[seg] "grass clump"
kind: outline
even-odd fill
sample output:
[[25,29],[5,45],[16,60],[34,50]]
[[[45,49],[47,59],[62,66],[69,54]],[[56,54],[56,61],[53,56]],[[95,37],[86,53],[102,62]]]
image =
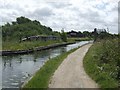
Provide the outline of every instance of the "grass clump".
[[118,39],[109,39],[107,40],[102,40],[98,42],[94,43],[87,53],[84,59],[84,67],[86,72],[92,79],[96,81],[101,88],[117,88],[119,87],[119,83],[117,82],[120,82],[119,77],[120,79],[119,74],[119,66],[118,62],[120,61],[120,56],[118,55],[119,51],[118,43]]
[[38,72],[34,75],[36,76],[32,76],[34,77],[23,87],[23,89],[26,88],[48,88],[49,83],[50,79],[55,71],[62,62],[70,53],[74,52],[77,48],[76,48],[74,49],[73,49],[58,56],[52,59],[48,60],[40,70],[38,70]]

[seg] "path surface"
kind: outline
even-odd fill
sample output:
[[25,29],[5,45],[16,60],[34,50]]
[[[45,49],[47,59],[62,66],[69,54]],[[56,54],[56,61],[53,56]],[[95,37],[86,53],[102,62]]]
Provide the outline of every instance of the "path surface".
[[61,64],[55,72],[52,78],[51,79],[49,86],[49,88],[96,88],[98,87],[96,83],[85,73],[83,66],[83,59],[86,53],[91,45],[92,44],[88,44],[80,48],[74,52],[69,55],[68,56]]

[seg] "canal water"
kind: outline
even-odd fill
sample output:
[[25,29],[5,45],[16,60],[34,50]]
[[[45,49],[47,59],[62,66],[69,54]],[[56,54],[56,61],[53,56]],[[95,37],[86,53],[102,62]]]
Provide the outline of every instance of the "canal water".
[[8,56],[3,56],[1,61],[3,62],[0,62],[0,66],[2,66],[2,80],[0,80],[0,83],[2,83],[2,88],[17,88],[21,87],[22,84],[41,67],[42,67],[45,62],[51,58],[55,57],[63,53],[64,52],[66,52],[72,49],[85,44],[91,41],[82,41],[74,44],[68,45],[62,47],[58,47],[53,49],[44,50],[44,51],[35,52],[31,54],[20,55]]

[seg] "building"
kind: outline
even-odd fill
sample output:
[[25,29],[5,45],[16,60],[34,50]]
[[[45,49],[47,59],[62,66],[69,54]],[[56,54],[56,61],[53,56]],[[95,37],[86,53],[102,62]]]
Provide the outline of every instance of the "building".
[[53,35],[49,36],[38,35],[36,36],[32,36],[24,38],[23,37],[21,41],[34,41],[38,40],[42,41],[55,40],[60,40],[60,37],[56,36],[51,36]]
[[70,31],[72,32],[67,32],[67,36],[70,37],[77,37],[78,32],[74,31]]

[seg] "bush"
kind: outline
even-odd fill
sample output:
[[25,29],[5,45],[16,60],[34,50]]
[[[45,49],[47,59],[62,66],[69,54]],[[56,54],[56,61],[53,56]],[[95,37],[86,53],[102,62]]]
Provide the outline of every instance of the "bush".
[[100,87],[105,88],[118,88],[120,80],[119,73],[117,72],[120,72],[119,69],[120,68],[118,63],[120,60],[120,56],[117,54],[119,54],[118,39],[109,39],[107,40],[102,40],[93,44],[93,45],[90,49],[86,55],[84,59],[84,66],[87,73],[98,83]]

